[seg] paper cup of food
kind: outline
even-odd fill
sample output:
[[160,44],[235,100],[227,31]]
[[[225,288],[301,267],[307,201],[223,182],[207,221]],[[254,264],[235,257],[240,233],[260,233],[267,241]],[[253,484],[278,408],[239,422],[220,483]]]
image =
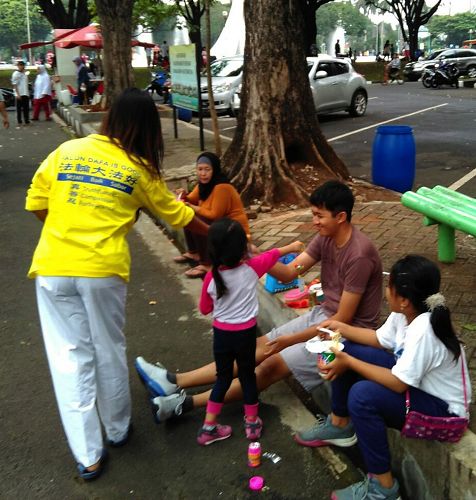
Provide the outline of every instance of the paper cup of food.
[[[306,342],[306,349],[310,352],[317,355],[317,362],[327,364],[335,359],[335,354],[331,350],[332,346],[340,351],[344,350],[344,344],[341,342],[336,342],[332,340],[325,340],[323,341],[317,336]],[[320,375],[325,378],[325,373]]]

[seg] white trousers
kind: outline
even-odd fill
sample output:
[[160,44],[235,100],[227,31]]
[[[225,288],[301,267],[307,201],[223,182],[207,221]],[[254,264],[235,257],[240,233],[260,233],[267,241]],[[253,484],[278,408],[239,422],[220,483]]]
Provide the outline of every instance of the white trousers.
[[39,276],[36,280],[36,290],[41,326],[56,397],[64,429],[75,460],[87,467],[96,463],[100,459],[103,447],[101,421],[108,439],[118,441],[125,437],[131,420],[131,403],[124,331],[127,284],[119,277],[99,278],[49,277]]

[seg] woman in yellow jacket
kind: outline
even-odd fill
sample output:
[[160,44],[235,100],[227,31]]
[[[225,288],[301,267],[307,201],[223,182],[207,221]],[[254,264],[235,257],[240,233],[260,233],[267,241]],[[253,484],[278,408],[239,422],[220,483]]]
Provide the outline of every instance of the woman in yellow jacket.
[[183,227],[206,234],[207,226],[195,217],[193,209],[176,200],[161,178],[163,144],[159,116],[153,101],[148,94],[137,89],[126,89],[114,102],[103,123],[101,133],[65,142],[47,157],[34,175],[26,200],[26,209],[35,213],[44,224],[28,275],[35,279],[40,318],[47,355],[63,426],[81,478],[88,480],[97,478],[106,457],[101,430],[102,423],[108,445],[120,446],[126,443],[131,429],[131,405],[124,333],[125,305],[130,266],[130,257],[126,236],[136,220],[139,209],[145,208],[156,214],[173,226]]

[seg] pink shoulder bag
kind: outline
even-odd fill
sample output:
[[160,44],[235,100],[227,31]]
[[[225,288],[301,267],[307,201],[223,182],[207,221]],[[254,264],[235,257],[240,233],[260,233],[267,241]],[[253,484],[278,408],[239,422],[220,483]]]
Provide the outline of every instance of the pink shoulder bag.
[[[409,389],[406,392],[406,416],[405,423],[401,431],[401,435],[412,438],[442,441],[443,442],[457,442],[461,439],[469,424],[469,419],[465,417],[436,417],[423,414],[410,409],[410,398]],[[461,361],[464,395],[465,409],[468,414],[467,390],[464,369],[463,355],[461,352]]]

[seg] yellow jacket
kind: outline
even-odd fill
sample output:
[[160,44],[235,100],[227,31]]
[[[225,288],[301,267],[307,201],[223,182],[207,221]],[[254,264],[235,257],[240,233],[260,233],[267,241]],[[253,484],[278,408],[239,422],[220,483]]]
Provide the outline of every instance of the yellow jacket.
[[174,227],[184,227],[194,218],[194,211],[181,202],[177,201],[161,179],[153,178],[144,168],[130,160],[125,152],[105,136],[93,134],[87,137],[66,142],[61,145],[46,158],[34,175],[26,200],[26,210],[35,211],[47,209],[48,213],[28,275],[31,279],[39,275],[50,276],[105,277],[117,275],[128,281],[130,268],[130,256],[126,236],[135,222],[138,209],[145,208],[159,216]]

